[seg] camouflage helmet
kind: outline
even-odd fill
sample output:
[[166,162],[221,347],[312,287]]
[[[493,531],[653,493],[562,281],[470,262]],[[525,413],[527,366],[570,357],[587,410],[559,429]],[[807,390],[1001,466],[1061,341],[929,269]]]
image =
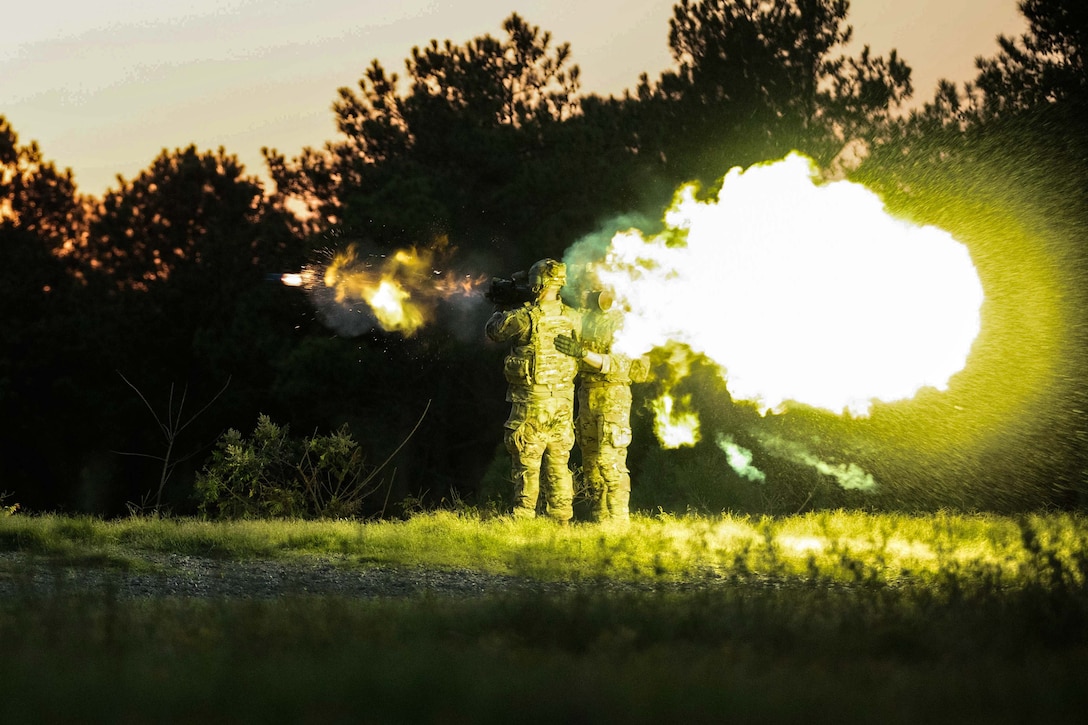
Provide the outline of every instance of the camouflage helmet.
[[528,283],[535,294],[549,286],[557,286],[562,287],[566,282],[566,265],[551,258],[547,258],[533,264],[528,273]]

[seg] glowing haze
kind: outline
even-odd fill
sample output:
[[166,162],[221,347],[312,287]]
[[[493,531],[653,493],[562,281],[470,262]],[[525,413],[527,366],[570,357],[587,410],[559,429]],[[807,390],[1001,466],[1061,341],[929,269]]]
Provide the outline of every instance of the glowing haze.
[[[596,270],[599,281],[614,291],[617,301],[630,311],[616,341],[617,349],[637,356],[657,347],[683,345],[717,363],[733,398],[756,402],[764,411],[783,408],[789,400],[838,413],[866,414],[873,400],[892,401],[911,398],[924,386],[946,389],[950,377],[963,368],[980,327],[981,283],[965,246],[940,229],[913,225],[888,215],[880,199],[861,185],[845,181],[822,182],[811,161],[793,153],[780,161],[729,171],[714,199],[699,200],[693,187],[682,188],[665,217],[666,231],[653,237],[634,229],[615,235]],[[667,423],[686,413],[668,400],[660,404]]]

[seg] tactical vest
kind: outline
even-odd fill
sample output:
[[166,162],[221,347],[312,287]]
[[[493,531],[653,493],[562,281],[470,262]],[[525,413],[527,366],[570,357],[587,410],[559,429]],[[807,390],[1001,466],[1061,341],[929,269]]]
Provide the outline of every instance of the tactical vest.
[[525,344],[515,345],[506,358],[504,368],[507,383],[517,386],[541,386],[572,385],[578,370],[578,360],[560,352],[555,347],[555,338],[559,335],[571,335],[577,330],[579,320],[578,313],[560,302],[529,306],[530,326]]
[[582,323],[582,338],[586,347],[596,353],[609,355],[611,359],[607,373],[584,365],[581,372],[583,384],[589,386],[616,384],[630,384],[632,380],[630,375],[631,359],[610,352],[615,332],[618,327],[620,319],[616,314],[605,312],[592,312],[584,316]]

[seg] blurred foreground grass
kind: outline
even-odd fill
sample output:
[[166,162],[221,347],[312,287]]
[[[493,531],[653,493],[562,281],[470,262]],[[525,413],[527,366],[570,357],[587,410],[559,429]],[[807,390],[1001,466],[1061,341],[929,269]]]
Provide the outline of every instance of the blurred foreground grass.
[[[1076,515],[902,515],[826,512],[786,518],[637,518],[623,530],[437,513],[398,522],[229,522],[12,516],[0,518],[0,550],[23,550],[59,566],[139,567],[148,552],[182,553],[239,559],[327,557],[349,567],[384,565],[464,568],[550,580],[577,580],[579,586],[561,595],[520,591],[468,600],[435,595],[370,600],[291,596],[276,600],[120,599],[108,589],[47,598],[27,594],[0,603],[0,721],[597,722],[727,721],[848,722],[1080,722],[1088,705],[1088,522]],[[635,589],[608,587],[616,579],[663,585]]]

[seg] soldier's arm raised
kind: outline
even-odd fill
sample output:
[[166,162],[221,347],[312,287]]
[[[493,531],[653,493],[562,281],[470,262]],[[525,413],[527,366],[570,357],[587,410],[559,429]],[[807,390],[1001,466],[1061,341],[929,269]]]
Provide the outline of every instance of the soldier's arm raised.
[[488,338],[496,342],[505,342],[523,336],[528,330],[530,323],[527,307],[496,311],[489,319],[485,325],[485,332]]
[[607,373],[607,366],[609,362],[608,356],[590,350],[583,345],[581,341],[572,335],[558,335],[555,339],[555,346],[557,350],[569,356],[577,358],[590,367]]

